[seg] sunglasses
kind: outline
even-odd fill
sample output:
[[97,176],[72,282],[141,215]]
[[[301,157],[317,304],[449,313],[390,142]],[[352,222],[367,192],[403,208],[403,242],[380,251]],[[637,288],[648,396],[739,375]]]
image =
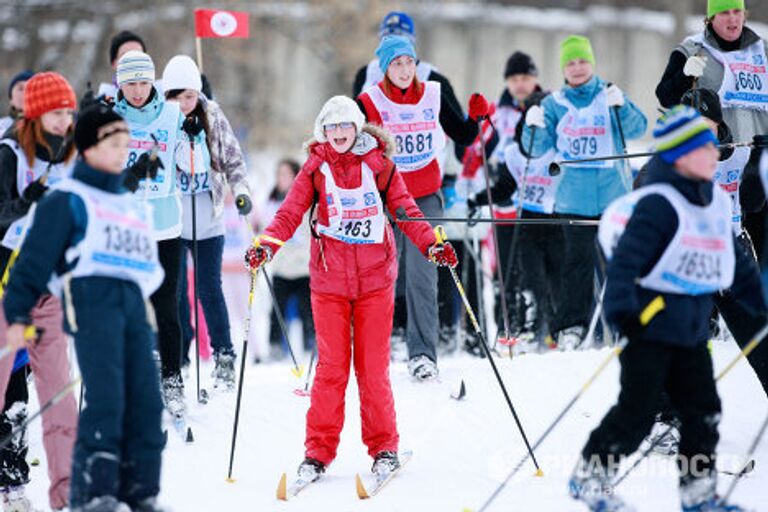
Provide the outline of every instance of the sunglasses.
[[341,129],[347,129],[352,128],[355,126],[353,122],[341,122],[339,123],[334,123],[322,125],[325,132]]

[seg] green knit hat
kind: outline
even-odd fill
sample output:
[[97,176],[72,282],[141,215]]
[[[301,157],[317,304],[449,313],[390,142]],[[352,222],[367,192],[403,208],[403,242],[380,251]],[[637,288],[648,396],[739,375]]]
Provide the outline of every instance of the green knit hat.
[[745,10],[745,0],[708,0],[707,5],[707,19],[711,18],[717,14],[732,9],[738,9]]
[[587,37],[575,35],[571,35],[564,40],[561,44],[561,48],[560,59],[561,69],[564,69],[568,62],[577,59],[584,59],[595,65],[595,59],[591,43]]

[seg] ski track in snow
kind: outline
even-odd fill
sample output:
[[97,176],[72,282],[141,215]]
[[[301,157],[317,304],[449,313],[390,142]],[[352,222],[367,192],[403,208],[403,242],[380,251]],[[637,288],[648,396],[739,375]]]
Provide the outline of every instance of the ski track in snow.
[[[362,511],[369,512],[456,511],[478,509],[527,451],[487,362],[464,355],[442,357],[440,382],[421,384],[410,380],[404,363],[393,364],[391,371],[402,447],[414,450],[414,458],[378,497],[363,502],[357,499],[353,475],[368,472],[372,461],[360,439],[359,405],[354,377],[347,389],[346,420],[337,459],[320,482],[309,487],[291,502],[278,502],[274,495],[281,472],[291,478],[303,457],[304,421],[310,399],[292,394],[303,382],[293,376],[286,364],[247,365],[234,471],[235,483],[226,483],[236,393],[211,390],[210,365],[201,367],[201,380],[212,396],[208,406],[194,403],[194,371],[186,381],[189,412],[188,422],[194,432],[195,444],[185,445],[172,428],[169,416],[163,419],[169,442],[164,453],[161,501],[177,512],[218,511]],[[529,460],[488,511],[583,511],[587,509],[568,498],[566,487],[568,477],[589,434],[615,400],[618,392],[618,363],[615,359],[535,453],[545,477],[537,478]],[[496,361],[532,445],[607,355],[607,350],[590,350],[585,352],[532,354]],[[719,451],[722,465],[737,466],[737,456],[746,451],[768,409],[764,393],[748,365],[743,361],[718,385],[723,405]],[[673,460],[651,455],[617,490],[637,511],[679,511],[676,472]],[[767,510],[765,488],[768,478],[768,438],[757,450],[755,472],[738,485],[732,501],[755,510]],[[30,459],[40,458],[40,466],[31,468],[29,494],[38,507],[47,507],[47,473],[38,420],[30,430]],[[713,353],[716,373],[739,352],[734,342],[715,342]],[[468,395],[462,403],[448,398],[464,378]],[[724,493],[732,477],[720,476],[719,490]]]

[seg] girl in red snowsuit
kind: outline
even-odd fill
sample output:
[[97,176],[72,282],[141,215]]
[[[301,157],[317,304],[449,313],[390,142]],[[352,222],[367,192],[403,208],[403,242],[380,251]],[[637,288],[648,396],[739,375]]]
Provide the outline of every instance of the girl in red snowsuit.
[[[393,396],[388,375],[391,332],[397,264],[393,230],[385,215],[385,207],[395,219],[395,212],[402,209],[410,217],[423,217],[389,157],[394,147],[388,134],[379,128],[364,124],[364,117],[353,100],[337,95],[326,103],[315,122],[314,139],[307,147],[309,156],[273,221],[246,254],[247,265],[252,271],[268,261],[299,226],[306,211],[314,207],[310,270],[311,299],[319,356],[306,427],[306,458],[299,468],[300,475],[316,480],[335,457],[344,419],[344,398],[352,359],[359,388],[363,441],[374,460],[374,472],[380,464],[390,469],[397,467],[398,436]],[[398,225],[427,258],[439,265],[456,265],[456,256],[450,244],[439,244],[428,222],[403,222]]]

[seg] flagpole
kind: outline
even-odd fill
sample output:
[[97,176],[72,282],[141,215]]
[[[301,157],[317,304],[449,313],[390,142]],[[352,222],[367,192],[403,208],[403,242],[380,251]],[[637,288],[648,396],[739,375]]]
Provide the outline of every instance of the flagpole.
[[202,49],[201,38],[198,36],[196,36],[195,41],[196,46],[197,62],[199,70],[202,75],[203,71],[203,64]]

